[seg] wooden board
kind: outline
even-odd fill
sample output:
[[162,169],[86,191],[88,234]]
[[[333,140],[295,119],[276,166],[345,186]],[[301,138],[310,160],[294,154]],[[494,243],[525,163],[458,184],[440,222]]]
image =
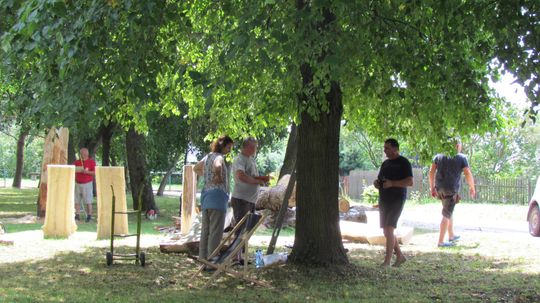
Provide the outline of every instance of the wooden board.
[[78,229],[74,217],[74,204],[75,166],[71,165],[47,165],[47,182],[48,186],[47,195],[47,204],[44,224],[42,228],[45,237],[68,237]]
[[184,236],[188,234],[192,224],[193,219],[196,215],[196,204],[197,182],[197,177],[193,170],[194,165],[185,165],[183,169],[183,183],[182,198],[181,221],[181,232]]
[[[381,227],[370,224],[360,223],[340,220],[340,228],[342,236],[342,239],[360,243],[368,243],[374,245],[385,245],[386,241]],[[400,244],[408,244],[413,236],[414,229],[411,227],[406,227],[400,226],[395,230],[395,234]]]
[[[111,185],[114,190],[115,198],[115,211],[119,212],[123,212],[127,211],[125,179],[124,167],[114,167],[96,166],[96,182],[97,204],[97,239],[109,239],[111,232],[112,206],[112,194]],[[115,214],[115,225],[114,234],[128,234],[128,216],[124,214]]]
[[67,164],[67,155],[69,136],[69,130],[66,128],[55,129],[54,127],[50,129],[44,143],[40,182],[40,189],[38,207],[38,216],[43,217],[45,216],[48,192],[47,188],[48,180],[47,165],[52,164],[58,164],[63,165]]

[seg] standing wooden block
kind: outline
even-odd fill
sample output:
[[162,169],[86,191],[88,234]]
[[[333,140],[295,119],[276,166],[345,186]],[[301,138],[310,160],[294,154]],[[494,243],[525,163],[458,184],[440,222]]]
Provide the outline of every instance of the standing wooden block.
[[58,164],[62,165],[67,164],[67,155],[69,136],[69,130],[66,128],[57,129],[53,127],[50,130],[44,142],[42,166],[41,169],[40,188],[38,210],[38,217],[44,217],[45,215],[47,202],[48,190],[47,186],[48,180],[47,165],[52,164]]
[[181,234],[185,235],[188,234],[192,224],[193,219],[196,215],[196,211],[195,207],[196,203],[197,181],[197,177],[193,170],[194,165],[185,165],[183,169],[183,184],[182,199],[181,222]]
[[47,200],[45,220],[44,224],[42,228],[45,237],[68,237],[78,229],[74,217],[74,206],[75,166],[71,165],[47,165],[47,172],[48,177],[47,182],[48,186],[47,195]]
[[[96,167],[97,209],[98,216],[97,219],[97,239],[109,239],[111,235],[112,203],[112,194],[111,185],[114,190],[115,198],[115,212],[125,212],[127,209],[124,167],[112,167],[98,166]],[[128,234],[128,216],[124,214],[116,214],[115,221],[115,225],[114,234]]]

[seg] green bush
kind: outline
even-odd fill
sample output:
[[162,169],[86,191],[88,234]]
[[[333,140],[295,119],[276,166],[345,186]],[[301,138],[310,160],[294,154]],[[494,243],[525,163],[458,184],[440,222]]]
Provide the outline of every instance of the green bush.
[[362,194],[362,199],[364,203],[371,204],[378,204],[379,196],[379,190],[373,185],[369,185],[371,186],[364,187],[364,190]]

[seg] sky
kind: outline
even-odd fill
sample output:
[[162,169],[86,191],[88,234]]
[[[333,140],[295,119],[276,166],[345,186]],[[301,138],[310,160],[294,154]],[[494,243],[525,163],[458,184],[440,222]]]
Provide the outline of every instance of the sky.
[[502,76],[500,81],[495,83],[490,83],[490,86],[494,88],[500,96],[505,98],[508,101],[513,103],[517,105],[521,108],[527,108],[530,106],[524,91],[523,87],[518,84],[511,83],[516,79],[510,73],[506,73],[506,74]]

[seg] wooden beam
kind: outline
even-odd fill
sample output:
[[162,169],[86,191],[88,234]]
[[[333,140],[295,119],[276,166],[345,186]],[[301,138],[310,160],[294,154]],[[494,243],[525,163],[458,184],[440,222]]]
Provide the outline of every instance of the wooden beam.
[[182,195],[181,226],[181,232],[184,236],[188,234],[192,224],[193,219],[196,215],[196,204],[197,182],[197,177],[193,170],[194,165],[185,165],[183,169],[183,186]]

